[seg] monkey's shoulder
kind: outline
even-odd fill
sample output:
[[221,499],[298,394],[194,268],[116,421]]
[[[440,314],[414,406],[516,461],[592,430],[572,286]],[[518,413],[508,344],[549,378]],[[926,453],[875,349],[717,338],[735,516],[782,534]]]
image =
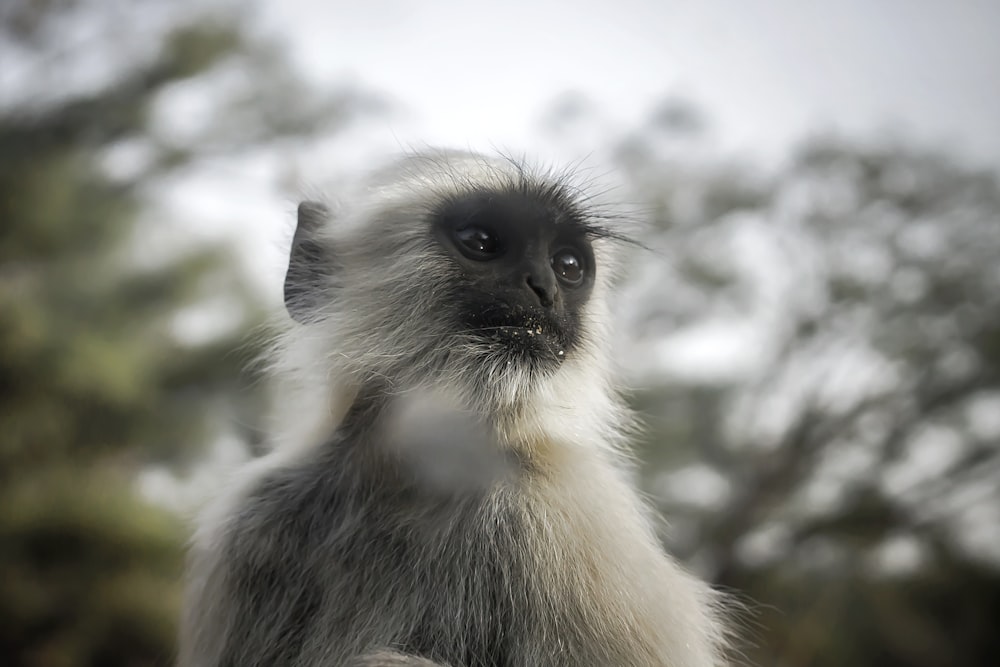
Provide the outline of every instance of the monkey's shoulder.
[[[520,558],[523,526],[516,508],[493,493],[446,496],[398,483],[398,479],[380,479],[313,462],[271,471],[256,481],[229,525],[226,539],[230,589],[234,595],[246,598],[243,609],[287,626],[283,631],[302,638],[318,633],[360,650],[367,646],[391,645],[419,655],[438,655],[457,664],[478,664],[472,656],[495,655],[498,665],[507,664],[509,637],[529,633],[528,565]],[[456,627],[455,618],[467,618],[469,622]]]

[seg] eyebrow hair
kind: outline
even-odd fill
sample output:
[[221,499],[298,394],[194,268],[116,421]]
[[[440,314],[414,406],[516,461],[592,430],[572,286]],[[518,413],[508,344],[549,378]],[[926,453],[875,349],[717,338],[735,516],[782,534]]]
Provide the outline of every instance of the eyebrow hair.
[[544,181],[532,180],[522,176],[521,191],[529,195],[534,195],[544,202],[555,207],[560,214],[557,222],[571,225],[577,229],[581,235],[591,240],[598,239],[605,239],[639,247],[643,247],[641,243],[621,230],[612,228],[611,223],[623,221],[621,217],[600,212],[594,207],[581,202],[573,193],[569,185],[558,180]]

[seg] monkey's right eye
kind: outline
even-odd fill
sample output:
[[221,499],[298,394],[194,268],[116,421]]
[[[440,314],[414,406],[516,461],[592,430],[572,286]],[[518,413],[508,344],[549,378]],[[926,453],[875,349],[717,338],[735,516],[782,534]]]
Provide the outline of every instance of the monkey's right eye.
[[460,250],[469,258],[482,261],[495,258],[501,253],[502,247],[497,236],[490,231],[476,226],[466,226],[455,231],[454,235]]

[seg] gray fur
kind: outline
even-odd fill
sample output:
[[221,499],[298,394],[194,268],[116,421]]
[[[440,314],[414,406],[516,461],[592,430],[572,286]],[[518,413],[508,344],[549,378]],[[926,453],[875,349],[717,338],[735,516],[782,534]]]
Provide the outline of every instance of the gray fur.
[[613,665],[703,667],[722,665],[723,632],[712,591],[682,571],[659,547],[650,515],[631,486],[622,448],[630,419],[612,386],[606,352],[607,237],[594,232],[600,279],[583,314],[585,337],[554,365],[535,367],[455,326],[456,269],[427,233],[423,220],[439,199],[473,187],[528,187],[586,215],[580,195],[564,180],[530,172],[514,162],[441,152],[408,158],[367,181],[349,208],[306,206],[307,223],[295,240],[314,244],[309,256],[337,258],[335,270],[298,275],[310,288],[296,291],[290,311],[300,323],[283,338],[274,366],[285,381],[275,450],[240,473],[203,517],[192,550],[180,658],[181,667],[422,667],[556,667]]

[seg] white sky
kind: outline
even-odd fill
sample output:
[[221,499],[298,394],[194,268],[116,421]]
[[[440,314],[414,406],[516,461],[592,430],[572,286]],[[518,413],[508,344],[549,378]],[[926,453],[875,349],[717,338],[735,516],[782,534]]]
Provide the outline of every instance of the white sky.
[[[380,148],[427,143],[487,149],[498,146],[532,156],[545,149],[538,125],[556,96],[574,91],[597,104],[613,132],[639,125],[657,102],[670,95],[689,99],[707,111],[722,155],[780,158],[795,141],[812,132],[831,130],[862,136],[895,135],[945,147],[978,161],[1000,167],[1000,0],[575,0],[512,0],[491,3],[451,0],[270,0],[259,17],[267,31],[286,37],[300,66],[317,80],[337,87],[349,80],[387,95],[412,113],[372,120],[361,137],[320,145],[317,150],[340,152],[332,161],[349,164],[359,141],[371,141]],[[191,211],[191,231],[228,230],[250,264],[263,292],[278,303],[294,202],[281,200],[272,183],[281,157],[269,162],[220,167],[186,184],[174,203]],[[672,357],[688,357],[703,370],[714,359],[717,367],[732,368],[752,346],[759,327],[732,344],[704,329],[695,333],[703,355],[682,340]],[[604,149],[613,135],[578,137],[580,155]],[[190,317],[189,335],[197,337],[210,316]]]
[[1000,3],[995,0],[842,0],[819,2],[792,0],[633,0],[556,2],[552,0],[510,0],[492,3],[448,0],[370,0],[366,2],[289,0],[264,3],[263,21],[293,42],[297,60],[320,80],[334,82],[348,78],[384,91],[416,112],[422,123],[385,122],[384,131],[395,140],[531,150],[538,121],[553,98],[564,91],[580,91],[622,122],[640,120],[655,101],[672,92],[693,99],[709,113],[722,150],[768,157],[780,154],[794,139],[817,129],[836,129],[865,136],[886,131],[949,146],[980,161],[1000,164]]
[[[426,144],[489,149],[499,147],[542,160],[582,157],[608,148],[616,134],[638,126],[656,103],[669,95],[691,99],[710,115],[715,150],[725,156],[779,159],[798,138],[819,130],[836,130],[860,136],[898,135],[949,148],[976,160],[1000,167],[1000,0],[632,0],[598,1],[512,0],[490,3],[454,0],[273,0],[261,2],[258,19],[266,31],[286,39],[298,64],[315,80],[335,87],[350,81],[386,94],[407,112],[373,119],[347,136],[315,145],[310,155],[284,155],[205,169],[178,189],[174,219],[191,219],[189,234],[231,235],[264,294],[278,304],[296,195],[277,191],[273,181],[288,158],[298,163],[303,193],[322,189],[329,169],[353,169],[376,153]],[[572,90],[599,105],[608,137],[599,130],[573,136],[575,154],[557,156],[538,125],[556,97]]]

